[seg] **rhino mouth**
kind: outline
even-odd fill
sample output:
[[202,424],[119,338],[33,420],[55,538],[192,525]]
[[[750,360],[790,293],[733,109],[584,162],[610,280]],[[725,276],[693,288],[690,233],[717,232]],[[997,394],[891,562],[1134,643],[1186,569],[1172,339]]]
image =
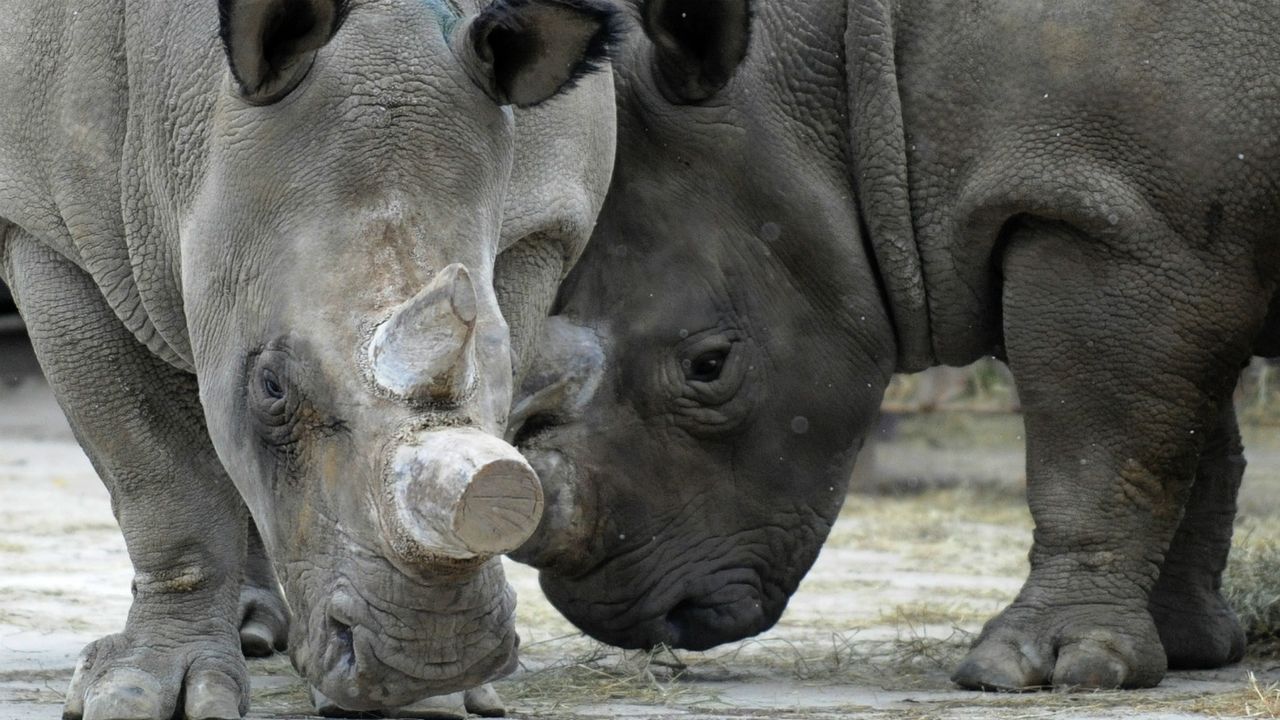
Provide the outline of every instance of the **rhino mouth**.
[[[566,582],[547,573],[542,573],[542,587],[554,606],[583,631],[604,643],[628,649],[650,649],[659,646],[699,651],[756,635],[772,627],[785,609],[789,595],[783,588],[772,585],[750,568],[737,567],[712,572],[693,582],[676,574],[662,586],[654,588],[638,601],[612,598],[590,602],[582,579]],[[590,583],[594,587],[615,585],[626,587],[621,581],[603,582],[597,579]],[[678,590],[674,597],[663,595],[670,590]]]
[[312,681],[323,696],[344,709],[357,712],[373,712],[403,707],[425,698],[469,689],[486,681],[509,674],[516,667],[519,639],[514,630],[489,654],[447,678],[424,678],[402,671],[380,657],[379,645],[386,639],[359,625],[346,625],[339,621],[329,621],[329,642],[324,652],[321,676]]
[[[516,667],[519,638],[514,627],[514,593],[507,587],[496,559],[469,578],[453,576],[431,582],[418,582],[398,574],[375,578],[383,588],[376,596],[368,592],[373,583],[365,583],[359,593],[343,576],[332,580],[323,596],[298,616],[310,619],[308,623],[295,623],[294,631],[306,635],[290,645],[296,648],[293,659],[298,670],[319,693],[338,707],[355,712],[375,712],[401,707],[429,697],[468,689],[510,673]],[[475,599],[459,604],[459,598]]]

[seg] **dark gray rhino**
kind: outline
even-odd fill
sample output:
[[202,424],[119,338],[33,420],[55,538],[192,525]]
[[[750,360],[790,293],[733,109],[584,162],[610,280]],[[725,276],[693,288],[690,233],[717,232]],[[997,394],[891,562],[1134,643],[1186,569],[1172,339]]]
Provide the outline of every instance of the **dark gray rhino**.
[[[294,622],[288,639],[295,666],[332,706],[355,710],[389,709],[476,685],[508,671],[515,663],[514,598],[494,555],[517,547],[535,528],[543,502],[536,475],[501,435],[511,400],[513,361],[504,310],[519,316],[545,314],[562,271],[497,258],[558,252],[572,260],[587,237],[612,159],[612,84],[607,75],[582,77],[604,59],[615,26],[613,10],[593,0],[496,0],[490,5],[412,0],[185,0],[181,2],[13,2],[0,21],[0,52],[10,59],[0,89],[0,274],[13,290],[45,372],[80,441],[109,489],[135,570],[134,600],[125,628],[86,647],[68,692],[66,718],[232,718],[247,712],[250,690],[238,632],[251,652],[282,645],[286,614],[267,557],[282,581]],[[585,87],[531,112],[511,110],[546,100],[581,78]]]
[[1229,391],[1250,354],[1280,354],[1280,242],[1280,5],[1272,3],[785,0],[648,0],[637,5],[642,29],[614,61],[620,127],[616,172],[592,242],[565,285],[514,417],[519,444],[541,476],[548,504],[539,531],[515,556],[538,567],[546,594],[579,628],[618,646],[707,648],[772,626],[820,548],[845,495],[846,479],[891,373],[968,363],[990,353],[1008,359],[1026,412],[1028,497],[1036,526],[1030,576],[1015,602],[987,625],[954,677],[966,688],[1150,687],[1168,667],[1214,667],[1241,657],[1244,636],[1218,591],[1243,462]]

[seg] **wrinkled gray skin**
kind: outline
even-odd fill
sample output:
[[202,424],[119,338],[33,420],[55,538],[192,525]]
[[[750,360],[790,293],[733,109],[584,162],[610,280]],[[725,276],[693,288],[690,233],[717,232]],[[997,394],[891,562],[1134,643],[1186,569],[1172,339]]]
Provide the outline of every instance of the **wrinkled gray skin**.
[[1006,358],[1018,382],[1028,437],[1028,496],[1036,527],[1030,575],[1017,599],[986,627],[954,677],[964,687],[1016,689],[1047,686],[1137,687],[1155,685],[1168,667],[1215,667],[1241,657],[1244,635],[1218,593],[1243,462],[1229,391],[1249,355],[1280,353],[1276,227],[1280,225],[1280,7],[1270,3],[916,2],[759,0],[748,22],[744,0],[649,0],[638,7],[644,27],[615,60],[620,154],[594,240],[565,286],[513,418],[517,439],[543,480],[548,505],[540,529],[515,556],[538,567],[546,594],[580,628],[615,645],[705,648],[768,629],[812,562],[841,504],[854,455],[891,373],[968,363],[988,353]]
[[237,631],[244,629],[246,650],[264,652],[281,644],[286,618],[267,558],[281,579],[294,619],[288,640],[295,665],[324,696],[348,710],[394,708],[433,694],[463,690],[509,670],[515,662],[514,597],[493,554],[516,546],[534,527],[542,501],[533,472],[500,437],[510,399],[513,366],[504,313],[544,314],[563,271],[500,261],[526,242],[503,225],[508,213],[541,252],[576,258],[591,226],[612,158],[612,85],[607,75],[588,78],[565,101],[515,113],[510,107],[546,101],[601,58],[612,32],[611,10],[584,0],[463,3],[464,15],[423,0],[370,0],[342,8],[330,1],[14,2],[3,7],[0,47],[14,70],[0,80],[0,273],[15,293],[43,368],[79,439],[109,489],[135,570],[134,601],[124,630],[87,647],[68,692],[67,718],[239,718],[247,709],[250,689]]

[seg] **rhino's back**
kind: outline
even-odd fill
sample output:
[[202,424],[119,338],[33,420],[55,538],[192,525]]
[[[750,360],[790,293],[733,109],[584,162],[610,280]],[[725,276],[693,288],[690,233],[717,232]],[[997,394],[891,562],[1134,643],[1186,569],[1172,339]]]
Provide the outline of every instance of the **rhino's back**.
[[1150,169],[1190,173],[1202,178],[1222,171],[1242,152],[1262,163],[1276,158],[1280,111],[1280,4],[1245,2],[1204,3],[1193,0],[1153,0],[1119,3],[1068,1],[986,0],[966,3],[913,3],[930,6],[902,28],[899,35],[904,115],[921,162],[943,157],[958,162],[971,158],[973,152],[1018,146],[1051,154],[1056,146],[1094,154],[1138,173]]
[[1275,228],[1280,226],[1280,3],[1175,0],[1116,3],[1010,0],[952,3],[907,0],[897,35],[899,71],[914,223],[925,266],[936,336],[959,338],[939,353],[945,362],[973,355],[998,333],[998,287],[990,257],[1003,223],[1017,214],[1049,214],[1098,234],[1160,224],[1177,243],[1254,248],[1266,272],[1276,273]]

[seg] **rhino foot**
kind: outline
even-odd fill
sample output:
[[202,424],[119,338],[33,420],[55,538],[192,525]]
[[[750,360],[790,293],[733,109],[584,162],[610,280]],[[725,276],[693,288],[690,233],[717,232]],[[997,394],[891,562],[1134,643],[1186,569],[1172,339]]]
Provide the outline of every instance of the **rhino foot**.
[[1235,613],[1217,590],[1196,591],[1183,584],[1181,592],[1171,586],[1162,592],[1153,592],[1149,607],[1165,651],[1169,668],[1177,669],[1208,669],[1221,667],[1238,661],[1243,658],[1246,646],[1246,636]]
[[[462,720],[471,715],[486,717],[504,717],[506,713],[504,703],[489,683],[467,691],[428,698],[411,705],[376,713],[382,718],[410,718],[426,720]],[[356,715],[365,716],[365,713],[354,713],[341,707],[318,691],[312,688],[312,698],[318,714],[324,717],[348,717]]]
[[468,712],[483,717],[506,717],[505,704],[491,684],[486,683],[465,692],[465,705]]
[[239,601],[240,633],[241,648],[245,657],[266,657],[276,652],[286,651],[289,626],[289,611],[256,525],[249,523],[247,530],[246,559]]
[[[488,682],[464,693],[452,693],[426,698],[410,705],[382,711],[375,715],[382,717],[413,717],[424,720],[461,720],[470,715],[478,715],[482,717],[503,717],[507,715],[507,710],[498,694]],[[327,717],[365,717],[369,714],[347,710],[312,687],[310,700],[316,704],[316,715]]]
[[278,587],[268,589],[247,583],[242,587],[239,601],[241,622],[239,631],[241,650],[245,657],[266,657],[276,652],[282,652],[286,649],[289,624],[289,613],[283,597]]
[[974,646],[953,675],[951,680],[968,689],[1018,692],[1054,688],[1075,688],[1088,689],[1153,687],[1162,679],[1166,665],[1163,650],[1150,615],[1144,611],[1132,612],[1115,605],[1074,606],[1068,609],[1018,607],[1014,605],[987,624]]
[[199,640],[174,645],[171,636],[144,634],[135,636],[109,635],[88,645],[81,654],[68,690],[63,720],[169,720],[176,717],[191,720],[239,720],[247,711],[250,703],[248,676],[244,661],[231,641]]

